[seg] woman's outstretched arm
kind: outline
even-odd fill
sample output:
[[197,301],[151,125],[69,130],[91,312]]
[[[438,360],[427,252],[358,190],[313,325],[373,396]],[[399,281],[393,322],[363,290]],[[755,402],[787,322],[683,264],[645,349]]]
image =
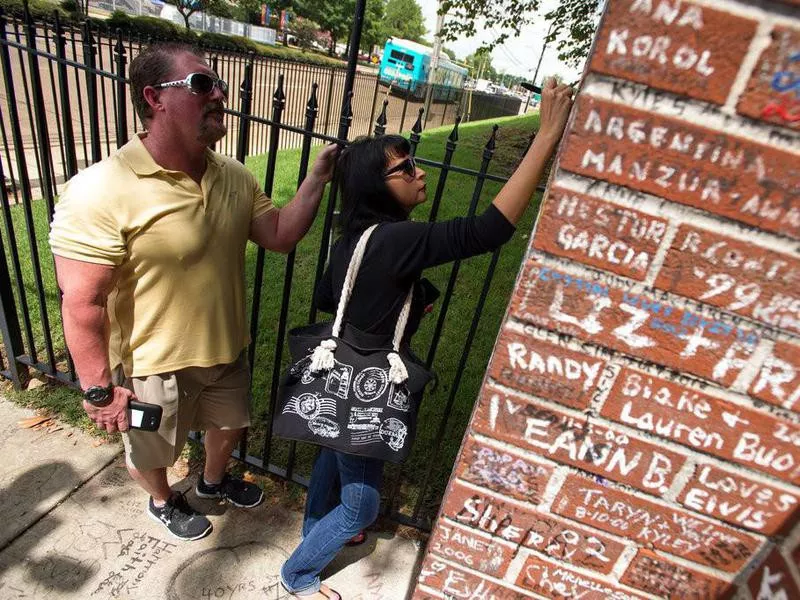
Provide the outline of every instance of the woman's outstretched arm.
[[493,201],[494,204],[510,223],[516,225],[527,207],[533,194],[540,182],[546,164],[556,147],[565,127],[572,104],[573,89],[567,85],[557,85],[553,79],[549,79],[544,83],[540,112],[540,127],[533,143],[518,167]]

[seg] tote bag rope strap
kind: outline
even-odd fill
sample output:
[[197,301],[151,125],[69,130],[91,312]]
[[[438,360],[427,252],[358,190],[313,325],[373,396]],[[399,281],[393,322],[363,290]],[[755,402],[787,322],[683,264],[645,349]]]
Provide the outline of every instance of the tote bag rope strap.
[[[328,371],[335,366],[333,353],[337,346],[335,339],[340,336],[345,313],[369,239],[377,227],[377,224],[365,230],[359,240],[349,263],[342,290],[332,331],[332,338],[322,341],[313,353],[310,368],[313,372]],[[413,294],[413,284],[407,295],[396,325],[393,341],[393,351],[388,354],[387,358],[389,362],[389,378],[392,383],[401,384],[408,379],[407,370],[399,354],[399,349],[408,321]]]

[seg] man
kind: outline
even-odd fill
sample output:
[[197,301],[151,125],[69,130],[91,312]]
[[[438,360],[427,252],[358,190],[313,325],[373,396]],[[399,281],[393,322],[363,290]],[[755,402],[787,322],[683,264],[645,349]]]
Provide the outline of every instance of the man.
[[[179,457],[190,429],[205,429],[206,463],[195,490],[200,498],[224,498],[237,506],[252,507],[262,500],[261,488],[225,474],[227,461],[249,421],[249,371],[244,350],[248,343],[244,278],[245,249],[248,238],[267,249],[288,253],[308,230],[314,218],[326,183],[330,180],[337,151],[335,145],[324,148],[292,201],[278,210],[243,165],[208,149],[227,133],[222,115],[228,87],[209,67],[201,53],[181,44],[159,44],[142,51],[131,63],[130,74],[133,104],[146,130],[105,160],[81,172],[65,186],[53,219],[50,240],[63,297],[64,332],[85,395],[84,408],[97,426],[109,432],[123,431],[128,472],[150,496],[148,512],[178,538],[199,539],[212,531],[209,520],[192,510],[183,495],[170,490],[165,471]],[[164,413],[158,432],[130,430],[126,410],[131,399],[161,405]]]

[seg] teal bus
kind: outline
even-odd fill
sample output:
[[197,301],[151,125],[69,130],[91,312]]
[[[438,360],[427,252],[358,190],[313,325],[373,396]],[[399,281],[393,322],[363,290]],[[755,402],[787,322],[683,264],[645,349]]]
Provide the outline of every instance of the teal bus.
[[[415,42],[398,38],[389,38],[385,45],[379,69],[379,78],[382,83],[390,85],[400,93],[409,90],[411,95],[418,99],[424,97],[433,53],[431,48]],[[449,101],[457,98],[468,74],[468,70],[450,61],[446,54],[441,54],[433,83],[434,87],[433,98],[437,100]]]

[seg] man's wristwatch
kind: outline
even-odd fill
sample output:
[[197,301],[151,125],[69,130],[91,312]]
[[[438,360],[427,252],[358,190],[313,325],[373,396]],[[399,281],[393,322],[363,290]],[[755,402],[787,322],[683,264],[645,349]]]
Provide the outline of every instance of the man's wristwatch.
[[84,399],[90,404],[95,407],[102,407],[110,404],[113,399],[113,391],[114,385],[111,384],[107,386],[92,386],[84,391]]

